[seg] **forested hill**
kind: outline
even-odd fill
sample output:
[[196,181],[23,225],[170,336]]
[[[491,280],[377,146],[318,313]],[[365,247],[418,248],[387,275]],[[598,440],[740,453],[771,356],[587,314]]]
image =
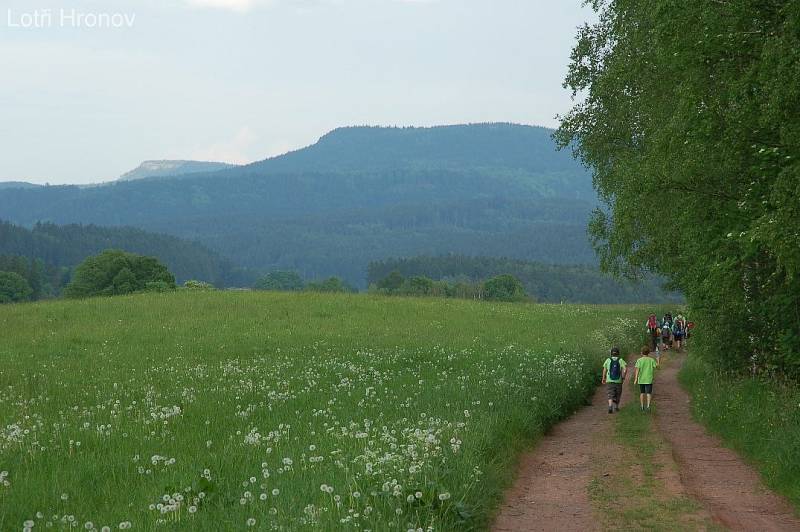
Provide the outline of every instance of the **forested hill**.
[[114,228],[74,225],[58,226],[51,224],[38,224],[31,229],[15,226],[9,223],[0,221],[0,256],[18,256],[39,260],[50,266],[63,267],[75,267],[87,257],[109,248],[113,248],[156,257],[166,264],[180,282],[189,279],[197,279],[220,285],[239,285],[249,283],[251,279],[243,276],[231,263],[212,251],[199,244],[167,235],[149,233],[139,229],[122,227]]
[[264,270],[293,268],[309,279],[336,274],[363,288],[368,262],[394,256],[456,254],[502,256],[552,263],[593,263],[596,259],[586,237],[586,222],[596,202],[589,174],[565,151],[557,152],[549,129],[505,123],[427,128],[341,128],[326,135],[315,145],[282,156],[227,170],[168,179],[123,181],[96,187],[53,186],[27,190],[0,190],[0,217],[27,226],[39,221],[131,226],[197,240],[243,266]]
[[395,270],[405,277],[423,276],[436,280],[446,280],[451,281],[466,280],[471,282],[482,281],[498,275],[511,274],[520,280],[525,287],[527,294],[539,302],[550,303],[616,303],[620,304],[635,303],[677,303],[683,301],[681,294],[664,292],[661,287],[662,283],[654,277],[649,277],[638,283],[618,280],[600,272],[597,267],[584,265],[553,265],[496,257],[471,257],[451,255],[436,257],[425,256],[402,259],[391,259],[370,263],[368,273],[368,284],[376,284]]
[[402,169],[430,170],[435,169],[458,171],[473,170],[494,173],[499,169],[516,170],[522,175],[536,175],[537,179],[528,181],[528,185],[544,196],[594,200],[595,194],[587,175],[567,153],[555,150],[551,137],[553,131],[547,128],[512,124],[481,124],[471,125],[438,126],[429,128],[343,127],[324,135],[315,145],[242,167],[237,173],[265,174],[307,172],[372,173]]

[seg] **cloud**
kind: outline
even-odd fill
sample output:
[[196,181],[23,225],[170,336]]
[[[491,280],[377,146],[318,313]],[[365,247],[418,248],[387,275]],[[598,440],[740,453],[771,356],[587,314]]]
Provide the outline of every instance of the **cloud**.
[[249,11],[256,7],[269,7],[275,4],[276,0],[185,0],[188,5],[192,7],[205,8],[209,8],[227,10],[241,13]]
[[258,137],[249,126],[242,126],[231,138],[194,151],[191,155],[192,159],[208,161],[213,161],[226,162],[236,164],[242,164],[251,162],[260,156],[253,152]]
[[[301,12],[305,12],[321,6],[327,5],[338,6],[344,5],[347,0],[184,0],[185,3],[191,7],[198,8],[205,8],[225,10],[240,13],[246,13],[256,8],[269,7],[274,7],[279,5],[292,6]],[[389,0],[394,2],[412,4],[428,4],[438,2],[441,0]]]

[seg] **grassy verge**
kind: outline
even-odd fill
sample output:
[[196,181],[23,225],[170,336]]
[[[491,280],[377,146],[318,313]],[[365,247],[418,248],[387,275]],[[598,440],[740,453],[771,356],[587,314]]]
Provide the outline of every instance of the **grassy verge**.
[[132,528],[139,530],[241,530],[249,525],[260,530],[335,530],[482,529],[512,476],[518,451],[549,426],[578,408],[595,385],[597,365],[611,342],[622,341],[644,312],[641,308],[576,305],[493,304],[458,300],[386,298],[358,295],[181,292],[3,306],[0,315],[0,474],[0,530],[19,529],[29,522],[40,528]]
[[642,414],[636,404],[622,408],[616,420],[613,449],[608,457],[609,463],[599,467],[590,485],[590,494],[604,521],[604,528],[608,530],[693,530],[714,528],[710,524],[692,515],[700,509],[697,503],[686,497],[672,494],[666,487],[660,474],[664,467],[669,467],[659,455],[664,451],[664,444],[653,430],[652,414]]
[[800,512],[800,386],[744,377],[727,375],[716,372],[706,363],[697,357],[689,357],[679,377],[681,382],[693,396],[693,414],[729,446],[751,461],[759,470],[766,484],[771,488],[787,497]]

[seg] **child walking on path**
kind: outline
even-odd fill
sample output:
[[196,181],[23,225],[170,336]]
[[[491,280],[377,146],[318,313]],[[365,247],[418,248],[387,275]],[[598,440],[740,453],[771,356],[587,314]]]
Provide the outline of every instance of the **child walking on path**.
[[638,384],[640,389],[640,404],[642,412],[650,410],[651,401],[654,378],[655,369],[657,365],[656,360],[650,356],[650,351],[648,347],[643,347],[641,351],[641,356],[637,361],[635,365],[635,384]]
[[608,409],[609,414],[619,410],[624,380],[627,374],[627,365],[625,360],[620,357],[620,350],[617,346],[611,349],[609,358],[606,359],[603,365],[602,381],[607,387]]

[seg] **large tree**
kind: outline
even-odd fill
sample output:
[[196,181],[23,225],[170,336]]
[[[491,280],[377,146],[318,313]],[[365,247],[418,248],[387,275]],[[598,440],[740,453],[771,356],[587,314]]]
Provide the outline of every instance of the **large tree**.
[[565,85],[573,90],[577,103],[563,119],[557,137],[563,146],[570,146],[594,172],[594,184],[606,206],[596,211],[589,229],[605,269],[630,275],[648,269],[669,277],[685,294],[702,333],[699,347],[707,354],[717,353],[720,362],[740,367],[753,365],[800,375],[800,88],[800,2],[759,0],[596,0],[591,3],[600,16],[598,22],[581,28]]
[[99,254],[88,258],[77,268],[70,284],[65,288],[64,292],[67,297],[87,297],[99,295],[117,295],[146,290],[159,290],[175,288],[175,279],[168,269],[155,258],[138,255],[118,250],[107,250]]
[[27,280],[16,272],[0,271],[0,303],[11,303],[24,301],[30,299],[33,292]]

